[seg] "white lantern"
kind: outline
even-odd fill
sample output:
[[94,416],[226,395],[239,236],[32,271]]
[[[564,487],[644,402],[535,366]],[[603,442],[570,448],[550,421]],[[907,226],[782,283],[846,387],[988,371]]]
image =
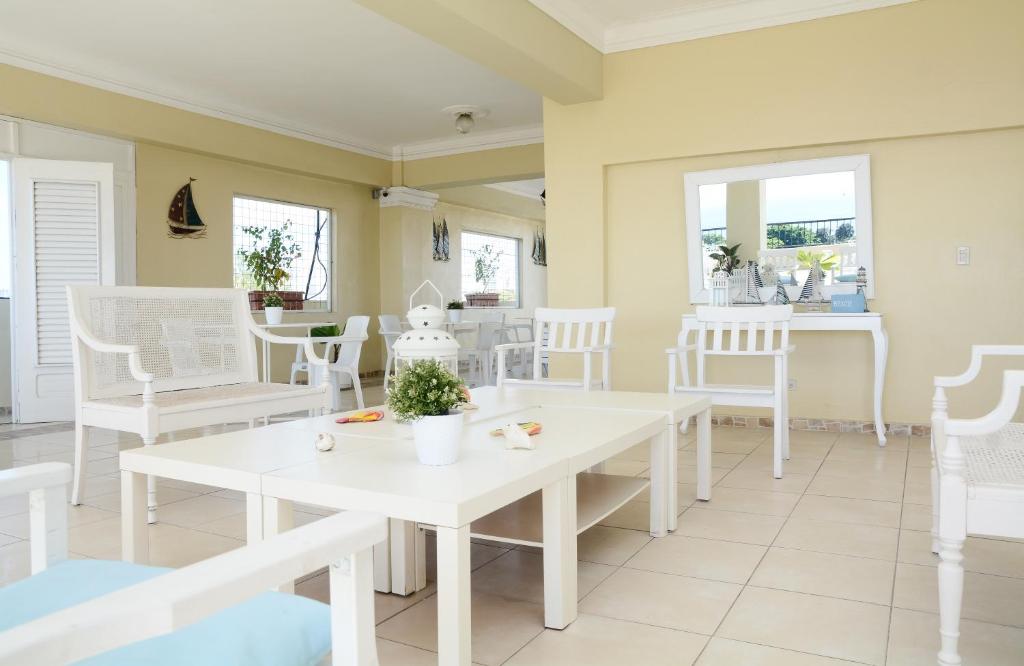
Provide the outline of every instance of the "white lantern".
[[727,307],[731,305],[730,288],[730,275],[724,271],[718,271],[713,273],[710,282],[710,290],[709,305]]
[[412,328],[401,335],[395,342],[393,347],[395,354],[396,371],[400,371],[404,365],[410,365],[415,361],[429,359],[441,361],[453,374],[458,374],[458,356],[459,344],[452,335],[442,328],[447,317],[441,308],[430,304],[412,305],[416,296],[427,284],[436,292],[440,302],[444,303],[442,294],[431,281],[427,280],[410,295],[410,308],[405,317]]

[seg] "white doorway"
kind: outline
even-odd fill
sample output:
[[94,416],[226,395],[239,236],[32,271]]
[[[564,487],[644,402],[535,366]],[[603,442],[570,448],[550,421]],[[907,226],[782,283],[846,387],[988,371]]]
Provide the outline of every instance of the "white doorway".
[[12,306],[13,260],[11,212],[12,206],[10,171],[10,162],[0,156],[0,424],[11,423],[13,414],[12,337],[13,333]]

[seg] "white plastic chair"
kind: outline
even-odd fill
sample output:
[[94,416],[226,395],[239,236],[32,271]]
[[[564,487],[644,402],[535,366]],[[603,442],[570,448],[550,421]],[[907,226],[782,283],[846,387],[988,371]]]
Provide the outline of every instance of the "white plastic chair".
[[499,321],[484,321],[479,324],[474,346],[460,349],[460,357],[469,361],[470,378],[475,381],[477,385],[486,385],[491,383],[496,344],[503,326]]
[[[183,652],[195,652],[194,635],[174,634],[187,626],[223,638],[222,650],[239,649],[231,663],[249,663],[253,654],[266,654],[260,649],[283,650],[300,661],[299,653],[330,648],[334,666],[371,666],[377,664],[372,577],[372,548],[388,534],[385,517],[359,512],[344,512],[175,571],[117,561],[67,560],[67,486],[72,476],[69,464],[49,462],[0,471],[0,498],[22,494],[30,494],[30,552],[32,576],[0,589],[0,607],[20,615],[0,614],[0,664],[66,664],[129,646],[128,652],[104,655],[105,663],[142,663],[139,653],[161,654],[160,663],[193,663]],[[326,565],[330,572],[330,644],[310,645],[310,637],[323,633],[309,623],[322,622],[323,615],[308,612],[317,602],[266,591]],[[281,635],[254,633],[254,626],[276,626],[285,615],[295,618]],[[161,641],[157,646],[140,643],[151,639]],[[231,617],[215,616],[223,610]]]
[[[610,357],[615,307],[587,309],[568,309],[538,308],[535,313],[533,341],[502,344],[495,346],[497,357],[497,386],[511,385],[541,388],[561,388],[589,390],[611,390]],[[551,379],[545,369],[548,357],[558,354],[576,356],[582,359],[583,376],[579,379]],[[518,352],[531,354],[532,358],[532,377],[525,379],[514,379],[507,377],[506,354]],[[593,378],[593,357],[596,353],[601,356],[602,376],[598,379]]]
[[[680,345],[666,350],[668,357],[668,392],[709,394],[713,405],[764,407],[773,409],[773,478],[782,478],[782,461],[789,458],[788,400],[787,396],[788,356],[793,349],[789,344],[789,327],[793,309],[791,305],[755,307],[696,307],[696,318],[698,323],[696,344],[691,346],[680,340]],[[707,384],[706,379],[706,360],[707,356],[732,356],[773,359],[772,383],[768,385],[737,385]],[[696,385],[678,385],[676,371],[681,358],[692,349],[696,351]]]
[[967,534],[1024,539],[1024,428],[1024,423],[1010,423],[1021,404],[1021,392],[1024,387],[1024,370],[1004,370],[1000,401],[992,411],[980,418],[968,419],[949,419],[945,388],[968,386],[978,377],[984,356],[1024,357],[1024,346],[990,346],[974,345],[972,349],[970,366],[963,374],[953,377],[935,377],[932,422],[932,443],[933,463],[931,479],[933,511],[932,550],[939,555],[938,580],[941,646],[937,661],[940,666],[959,666],[962,662],[957,650],[964,581],[962,550]]
[[403,331],[401,324],[400,317],[396,315],[387,315],[383,314],[378,316],[380,327],[378,332],[384,339],[387,356],[384,371],[384,391],[386,393],[395,359],[394,350],[394,343],[399,338]]
[[[330,383],[335,391],[339,390],[341,386],[348,385],[342,383],[343,375],[347,375],[356,396],[357,405],[360,409],[364,408],[364,404],[359,375],[359,364],[363,342],[366,338],[370,317],[357,315],[348,317],[341,338],[362,338],[357,340],[341,340],[337,360],[326,367],[330,374]],[[326,342],[329,350],[339,338],[323,338],[322,341]]]

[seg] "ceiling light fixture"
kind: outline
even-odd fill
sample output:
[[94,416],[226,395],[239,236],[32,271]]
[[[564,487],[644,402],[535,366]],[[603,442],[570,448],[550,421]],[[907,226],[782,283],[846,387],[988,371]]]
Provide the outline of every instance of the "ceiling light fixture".
[[453,117],[456,131],[460,134],[468,134],[474,127],[477,120],[487,117],[489,114],[489,110],[475,105],[455,105],[453,106],[445,107],[442,112]]

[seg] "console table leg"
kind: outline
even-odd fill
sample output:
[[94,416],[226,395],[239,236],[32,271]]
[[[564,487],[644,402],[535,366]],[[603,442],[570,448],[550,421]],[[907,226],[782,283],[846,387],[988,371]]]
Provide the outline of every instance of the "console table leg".
[[874,418],[876,430],[880,446],[886,446],[885,424],[882,415],[882,403],[888,348],[888,337],[886,331],[880,327],[871,331],[874,344]]

